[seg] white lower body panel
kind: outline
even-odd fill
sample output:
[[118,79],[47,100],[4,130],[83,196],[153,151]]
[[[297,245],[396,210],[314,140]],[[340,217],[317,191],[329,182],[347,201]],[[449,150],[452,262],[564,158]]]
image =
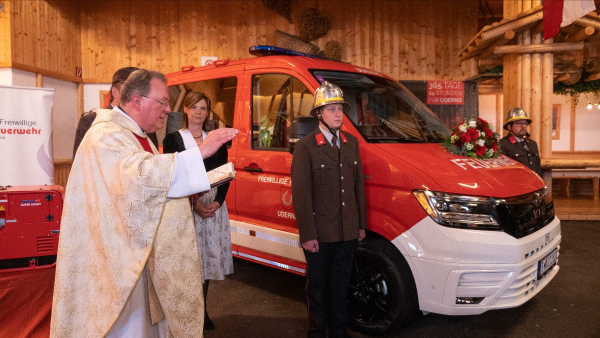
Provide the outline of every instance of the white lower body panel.
[[[557,217],[549,224],[531,235],[517,239],[503,232],[458,229],[441,226],[427,216],[412,228],[392,241],[404,255],[413,273],[418,293],[420,309],[424,311],[448,315],[475,315],[494,309],[517,307],[531,299],[553,279],[559,269],[558,263],[538,279],[538,262],[560,248],[561,237],[560,222]],[[457,304],[457,298],[483,298],[479,304]]]

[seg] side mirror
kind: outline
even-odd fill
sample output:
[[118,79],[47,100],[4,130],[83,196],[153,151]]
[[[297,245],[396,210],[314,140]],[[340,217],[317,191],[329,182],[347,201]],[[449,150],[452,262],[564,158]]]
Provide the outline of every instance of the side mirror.
[[319,124],[319,120],[315,117],[311,116],[302,116],[294,119],[288,131],[289,151],[292,155],[293,154],[295,143],[301,139],[304,136],[310,133],[317,128]]

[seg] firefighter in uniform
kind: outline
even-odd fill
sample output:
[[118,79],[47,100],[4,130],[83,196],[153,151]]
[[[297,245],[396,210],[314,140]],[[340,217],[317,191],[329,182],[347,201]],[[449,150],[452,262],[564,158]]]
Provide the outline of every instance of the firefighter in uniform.
[[531,140],[526,128],[531,122],[525,111],[519,108],[513,108],[507,113],[504,129],[509,131],[509,134],[500,140],[500,146],[503,154],[521,163],[529,168],[542,177],[541,163],[536,141]]
[[295,146],[291,172],[293,192],[294,210],[298,225],[300,241],[304,250],[307,263],[307,281],[306,290],[310,325],[307,337],[328,337],[348,337],[346,329],[347,313],[345,300],[355,253],[359,241],[365,237],[366,219],[366,208],[363,173],[358,144],[358,140],[353,136],[340,130],[343,121],[344,111],[349,108],[349,104],[343,100],[343,94],[339,87],[326,81],[316,90],[311,114],[319,119],[319,127],[301,139]]

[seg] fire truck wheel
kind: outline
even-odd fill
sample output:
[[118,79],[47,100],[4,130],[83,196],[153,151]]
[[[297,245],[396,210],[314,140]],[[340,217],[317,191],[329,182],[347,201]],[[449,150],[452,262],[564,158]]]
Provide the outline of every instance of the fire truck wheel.
[[410,268],[401,254],[392,244],[385,240],[377,238],[361,242],[356,253],[354,265],[347,296],[349,324],[355,331],[374,336],[391,334],[409,323],[418,310],[418,302],[415,283]]

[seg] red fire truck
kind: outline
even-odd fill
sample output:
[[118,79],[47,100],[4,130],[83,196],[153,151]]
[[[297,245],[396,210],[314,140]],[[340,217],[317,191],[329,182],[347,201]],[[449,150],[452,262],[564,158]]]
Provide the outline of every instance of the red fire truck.
[[268,46],[257,46],[250,49],[258,57],[237,61],[220,60],[203,67],[184,66],[181,71],[167,75],[174,111],[182,111],[182,101],[188,91],[201,91],[213,100],[212,116],[220,125],[237,128],[240,132],[229,148],[229,160],[234,163],[237,174],[226,199],[232,226],[233,251],[235,256],[298,274],[305,273],[305,260],[299,240],[291,192],[290,168],[293,155],[288,152],[299,130],[309,129],[302,121],[308,119],[315,89],[325,80],[339,86],[351,108],[344,118],[343,129],[358,138],[365,176],[368,222],[367,238],[359,245],[347,299],[352,327],[361,332],[374,335],[388,334],[403,326],[419,311],[450,315],[473,315],[492,310],[519,306],[533,297],[551,281],[559,270],[557,262],[561,239],[561,228],[544,183],[535,173],[505,156],[488,160],[478,160],[449,154],[440,143],[450,132],[430,110],[400,83],[378,72],[348,64],[310,57]]

